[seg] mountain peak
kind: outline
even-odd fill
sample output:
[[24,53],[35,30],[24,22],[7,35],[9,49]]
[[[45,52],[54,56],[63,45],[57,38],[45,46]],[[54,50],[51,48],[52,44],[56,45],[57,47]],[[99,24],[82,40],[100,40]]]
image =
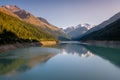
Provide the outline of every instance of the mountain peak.
[[93,25],[86,23],[82,23],[84,24],[80,24],[76,26],[70,27],[67,28],[75,29],[83,27],[87,28],[88,30],[92,28],[93,27],[95,27]]
[[74,39],[82,35],[86,32],[93,27],[95,27],[93,25],[86,23],[82,24],[80,24],[76,26],[72,26],[65,29],[64,30],[67,34],[68,35],[72,38],[70,39]]
[[81,23],[81,27],[86,27],[88,30],[94,27],[93,25],[86,23],[82,24]]
[[[13,17],[13,15],[21,20],[22,20],[30,24],[34,25],[38,28],[44,30],[48,33],[53,35],[61,40],[63,40],[64,38],[64,40],[68,38],[64,31],[63,30],[58,28],[55,26],[51,24],[45,19],[40,17],[41,18],[38,18],[29,12],[23,9],[22,9],[15,5],[4,5],[0,7],[0,10],[5,13],[5,12],[10,15],[12,14]],[[4,11],[2,11],[3,8]],[[55,31],[56,34],[54,34]]]
[[24,19],[28,18],[33,15],[30,14],[30,13],[22,9],[15,5],[4,5],[1,7],[15,14],[21,18]]
[[13,12],[15,12],[21,10],[18,6],[14,5],[3,5],[2,7]]

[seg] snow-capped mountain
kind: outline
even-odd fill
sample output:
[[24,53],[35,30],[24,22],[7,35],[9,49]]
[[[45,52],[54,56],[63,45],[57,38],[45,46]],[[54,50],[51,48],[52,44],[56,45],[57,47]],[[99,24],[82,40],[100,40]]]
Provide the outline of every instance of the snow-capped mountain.
[[74,39],[80,36],[85,33],[90,29],[93,27],[94,27],[94,26],[87,23],[83,23],[85,24],[80,24],[76,26],[69,27],[63,30],[67,33],[67,34],[70,38],[71,36],[71,39]]
[[85,23],[80,25],[83,27],[86,27],[88,30],[94,27],[92,26],[94,25],[87,24],[89,23]]

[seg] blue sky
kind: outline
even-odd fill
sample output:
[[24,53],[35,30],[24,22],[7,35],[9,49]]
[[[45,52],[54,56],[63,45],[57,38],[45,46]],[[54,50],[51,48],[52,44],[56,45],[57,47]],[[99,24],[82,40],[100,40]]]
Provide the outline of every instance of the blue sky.
[[100,23],[109,18],[115,14],[120,11],[120,0],[0,0],[0,5],[8,5],[6,4],[16,5],[22,8],[35,15],[35,16],[39,16],[42,17],[46,19],[51,23],[59,27],[65,28],[66,27],[77,25],[81,23],[89,23],[95,25],[96,25]]

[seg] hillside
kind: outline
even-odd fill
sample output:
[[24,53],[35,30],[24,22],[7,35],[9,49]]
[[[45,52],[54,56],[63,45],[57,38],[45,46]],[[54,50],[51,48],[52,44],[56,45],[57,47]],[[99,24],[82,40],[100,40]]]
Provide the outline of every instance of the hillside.
[[55,37],[54,37],[50,34],[37,28],[34,26],[29,24],[24,21],[21,20],[16,17],[11,16],[0,11],[0,44],[14,43],[17,42],[30,42],[35,41],[50,40],[56,40]]
[[106,27],[107,26],[112,23],[119,19],[120,19],[120,12],[118,12],[118,13],[109,18],[108,20],[104,21],[98,25],[94,27],[89,30],[84,34],[81,36],[76,39],[78,40],[82,39],[81,38],[86,36],[94,32]]
[[39,18],[30,13],[25,10],[22,9],[15,5],[5,5],[0,7],[2,8],[8,12],[9,13],[11,13],[9,15],[13,14],[12,15],[13,17],[13,15],[23,20],[28,23],[33,25],[39,29],[41,30],[41,29],[46,32],[53,35],[60,40],[62,39],[60,38],[64,38],[67,39],[68,38],[64,31],[55,26],[51,24],[46,20],[43,18],[39,17]]
[[118,12],[118,13],[109,18],[108,20],[104,21],[100,24],[94,27],[87,31],[84,35],[89,34],[90,33],[101,29],[114,22],[119,19],[120,19],[120,12]]
[[82,37],[80,40],[98,40],[102,41],[100,40],[114,41],[120,41],[120,19],[117,20],[103,28],[97,31],[95,31],[87,35]]

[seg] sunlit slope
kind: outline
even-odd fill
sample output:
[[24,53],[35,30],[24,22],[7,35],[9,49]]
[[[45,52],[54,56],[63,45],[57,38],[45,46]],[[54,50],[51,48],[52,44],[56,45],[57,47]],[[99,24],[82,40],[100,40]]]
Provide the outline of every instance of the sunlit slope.
[[25,40],[27,39],[32,41],[33,40],[39,41],[46,40],[56,40],[52,35],[46,32],[41,30],[36,27],[25,22],[15,17],[9,15],[2,12],[0,12],[0,41],[4,40],[5,42],[5,40],[10,41],[8,40],[18,41],[16,40],[21,39]]

